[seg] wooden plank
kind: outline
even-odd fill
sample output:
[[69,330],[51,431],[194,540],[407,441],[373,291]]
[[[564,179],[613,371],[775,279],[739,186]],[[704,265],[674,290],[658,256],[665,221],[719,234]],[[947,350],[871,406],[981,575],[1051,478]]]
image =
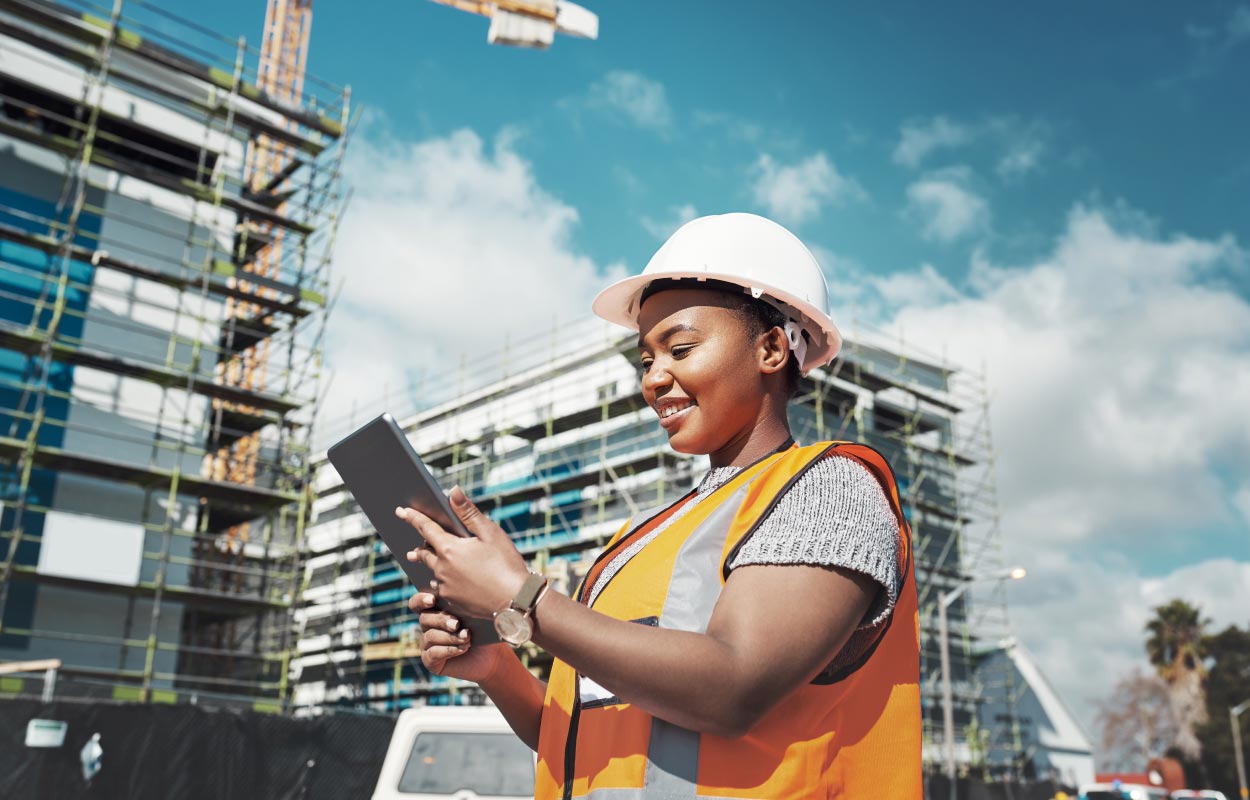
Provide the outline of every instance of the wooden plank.
[[0,675],[5,675],[17,673],[34,672],[42,672],[52,669],[60,669],[63,662],[59,659],[45,659],[40,660],[0,663]]

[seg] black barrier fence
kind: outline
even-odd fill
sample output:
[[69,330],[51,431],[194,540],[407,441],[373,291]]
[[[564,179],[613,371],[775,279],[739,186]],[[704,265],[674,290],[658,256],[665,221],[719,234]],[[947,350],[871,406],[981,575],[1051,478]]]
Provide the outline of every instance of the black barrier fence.
[[[0,798],[57,799],[93,798],[160,799],[274,798],[281,800],[369,800],[378,777],[394,725],[394,718],[343,713],[300,719],[248,711],[211,709],[202,706],[184,705],[53,702],[14,699],[0,701]],[[30,719],[63,721],[69,725],[62,748],[28,748],[24,741]],[[102,750],[101,768],[89,785],[84,779],[79,754],[94,733],[99,733]]]
[[[394,725],[394,718],[343,712],[303,720],[238,709],[217,709],[193,705],[136,704],[0,699],[0,798],[56,799],[97,798],[208,800],[223,798],[291,800],[368,800],[374,790]],[[1064,787],[1050,782],[989,782],[963,777],[956,783],[957,800],[1049,800]],[[31,719],[60,721],[68,724],[64,745],[58,748],[30,748],[25,745],[26,728]],[[99,733],[102,750],[101,768],[90,784],[84,781],[79,753],[94,733]],[[925,797],[929,800],[950,800],[950,784],[943,775],[930,773],[925,775]]]

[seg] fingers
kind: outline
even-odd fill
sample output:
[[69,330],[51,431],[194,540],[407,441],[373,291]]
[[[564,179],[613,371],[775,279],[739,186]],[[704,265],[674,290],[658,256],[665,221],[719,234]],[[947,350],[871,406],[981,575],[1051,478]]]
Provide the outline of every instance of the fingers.
[[423,651],[430,647],[468,648],[471,644],[471,635],[467,629],[462,629],[457,633],[436,629],[425,629],[422,634],[421,640]]
[[422,649],[422,660],[428,669],[436,674],[442,674],[447,661],[463,655],[467,652],[470,645],[466,644],[461,646],[432,646]]
[[396,507],[395,512],[397,517],[409,523],[420,532],[430,549],[437,553],[441,545],[456,539],[453,535],[447,532],[437,523],[419,511],[410,508]]
[[433,609],[437,601],[436,595],[426,592],[418,592],[409,597],[408,604],[409,609],[415,612],[424,612],[428,609]]
[[449,500],[455,513],[465,525],[474,535],[483,540],[490,540],[496,538],[500,531],[499,527],[478,509],[476,505],[471,502],[460,486],[456,484],[449,493]]
[[409,607],[415,611],[420,610],[422,660],[428,669],[437,674],[441,674],[447,661],[465,654],[471,646],[471,636],[469,631],[461,626],[460,621],[452,615],[442,611],[433,610],[434,595],[426,593],[416,593],[409,599]]
[[406,557],[408,561],[416,563],[423,563],[433,571],[434,564],[436,557],[434,553],[427,547],[419,547],[407,552]]
[[408,606],[412,611],[419,612],[418,620],[423,632],[440,631],[446,631],[463,639],[462,634],[468,635],[459,617],[435,607],[436,599],[434,595],[427,593],[417,593],[408,599]]

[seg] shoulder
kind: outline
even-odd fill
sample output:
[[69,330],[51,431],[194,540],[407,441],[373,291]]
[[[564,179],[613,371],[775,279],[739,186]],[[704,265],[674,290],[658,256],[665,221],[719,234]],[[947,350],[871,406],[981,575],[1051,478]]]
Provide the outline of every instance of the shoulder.
[[800,460],[806,467],[790,484],[731,556],[730,569],[751,565],[777,565],[800,564],[845,567],[873,578],[882,588],[864,623],[875,624],[887,616],[898,594],[901,577],[898,564],[900,537],[898,514],[879,473],[851,453],[872,452],[867,448],[844,448],[826,444],[824,458]]
[[877,451],[869,446],[851,442],[820,442],[793,450],[797,458],[791,467],[801,472],[792,481],[780,500],[784,501],[793,491],[810,499],[810,493],[815,491],[822,496],[830,494],[844,495],[862,493],[877,497],[892,507],[889,496],[896,488],[892,471],[887,460]]

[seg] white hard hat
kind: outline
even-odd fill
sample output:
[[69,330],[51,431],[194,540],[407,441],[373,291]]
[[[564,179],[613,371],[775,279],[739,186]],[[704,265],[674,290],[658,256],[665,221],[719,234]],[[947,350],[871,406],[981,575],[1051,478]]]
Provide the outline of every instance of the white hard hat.
[[[787,317],[786,332],[803,374],[834,359],[843,341],[827,312],[828,292],[823,272],[812,254],[794,234],[771,220],[747,212],[700,217],[685,224],[660,247],[640,275],[618,281],[600,292],[591,305],[594,313],[606,320],[637,331],[641,296],[652,281],[670,279],[714,280],[729,283],[781,310]],[[808,342],[799,335],[799,330],[808,333]]]

